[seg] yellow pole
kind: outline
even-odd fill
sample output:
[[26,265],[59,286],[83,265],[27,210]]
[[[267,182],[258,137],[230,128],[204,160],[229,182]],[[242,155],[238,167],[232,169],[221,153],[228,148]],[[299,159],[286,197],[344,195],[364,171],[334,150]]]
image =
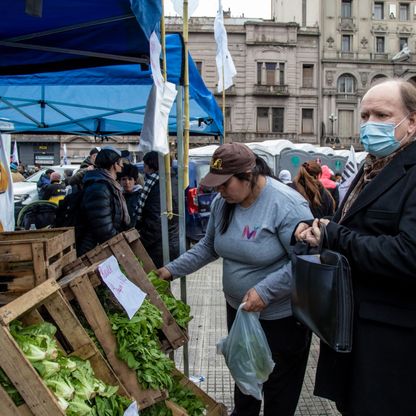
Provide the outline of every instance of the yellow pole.
[[225,101],[226,97],[225,90],[225,85],[224,66],[224,56],[222,56],[222,88],[223,86],[222,95],[222,103],[223,123],[223,142],[225,145],[226,141],[226,135],[225,126],[226,124],[225,119],[226,115],[225,114]]
[[[172,197],[172,192],[171,177],[170,175],[171,171],[170,156],[170,152],[164,156],[165,171],[166,193],[166,199],[167,217],[169,220],[173,218]],[[161,39],[163,62],[163,77],[166,82],[167,79],[167,74],[166,51],[166,34],[164,14],[164,0],[162,0],[162,6],[161,29]],[[167,135],[166,139],[168,142],[168,148],[169,146],[169,135]]]
[[183,159],[184,167],[184,189],[188,188],[189,182],[189,152],[190,130],[190,124],[189,120],[190,116],[189,109],[189,80],[188,57],[188,0],[183,0],[183,30],[184,52],[184,120],[184,155]]

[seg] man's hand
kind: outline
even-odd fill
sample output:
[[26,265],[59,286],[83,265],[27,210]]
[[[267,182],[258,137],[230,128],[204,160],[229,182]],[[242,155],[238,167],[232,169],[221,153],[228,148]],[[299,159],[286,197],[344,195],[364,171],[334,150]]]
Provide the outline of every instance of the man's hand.
[[241,302],[246,304],[243,307],[244,310],[250,312],[259,312],[264,309],[266,305],[253,287],[246,294]]
[[296,240],[298,241],[302,241],[301,234],[304,232],[311,227],[310,226],[309,224],[301,222],[297,227],[294,235]]
[[156,270],[156,274],[158,275],[160,279],[170,281],[172,280],[172,275],[170,271],[165,267],[159,268],[161,269]]

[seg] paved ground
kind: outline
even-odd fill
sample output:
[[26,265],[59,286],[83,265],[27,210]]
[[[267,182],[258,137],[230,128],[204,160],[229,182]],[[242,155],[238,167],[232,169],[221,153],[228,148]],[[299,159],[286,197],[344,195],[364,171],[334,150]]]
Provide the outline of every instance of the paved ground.
[[[194,318],[191,322],[189,329],[190,341],[188,345],[189,351],[189,361],[190,375],[197,376],[201,375],[205,377],[205,381],[200,383],[200,387],[217,400],[225,404],[231,412],[232,403],[233,382],[222,356],[216,354],[216,344],[219,339],[226,335],[225,303],[221,287],[221,262],[217,261],[187,277],[188,301]],[[332,402],[313,396],[312,392],[319,346],[315,338],[312,344],[307,371],[302,392],[297,411],[295,416],[339,416]],[[178,368],[183,368],[183,355],[180,350],[175,357]],[[175,294],[179,295],[179,281],[174,281],[173,290]]]

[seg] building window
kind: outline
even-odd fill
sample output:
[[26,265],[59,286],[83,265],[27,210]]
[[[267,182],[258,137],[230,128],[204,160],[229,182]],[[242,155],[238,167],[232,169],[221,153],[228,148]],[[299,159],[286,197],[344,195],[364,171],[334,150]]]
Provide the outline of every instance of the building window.
[[194,61],[195,63],[195,65],[200,75],[202,76],[202,68],[203,66],[202,61]]
[[407,3],[400,3],[399,6],[399,20],[401,21],[405,21],[409,20],[409,4]]
[[302,81],[302,86],[306,88],[312,88],[313,86],[313,75],[314,65],[310,64],[303,64]]
[[343,52],[351,52],[352,40],[352,36],[350,35],[342,35],[342,39],[341,50]]
[[278,64],[274,62],[257,62],[257,84],[264,85],[284,85],[284,71],[285,63],[280,63]]
[[370,85],[372,85],[376,83],[385,78],[387,78],[387,76],[383,74],[379,74],[375,75],[371,81]]
[[339,134],[343,137],[349,137],[354,136],[354,111],[352,110],[339,110],[338,113],[338,130]]
[[313,134],[314,132],[313,111],[313,109],[302,109],[302,134]]
[[355,91],[355,79],[352,75],[348,74],[344,74],[339,77],[338,82],[338,93],[347,94],[353,94]]
[[399,48],[400,52],[405,46],[408,46],[408,38],[406,37],[400,37],[399,40]]
[[341,3],[341,17],[344,18],[348,18],[352,17],[352,0],[342,0]]
[[265,107],[258,107],[257,110],[257,131],[260,132],[268,132],[270,131],[269,126],[269,109]]
[[385,38],[382,36],[376,36],[376,53],[384,53],[385,51]]
[[375,2],[374,5],[373,15],[374,19],[379,20],[383,20],[384,18],[384,2]]
[[284,109],[282,108],[272,108],[272,132],[283,132],[284,124]]

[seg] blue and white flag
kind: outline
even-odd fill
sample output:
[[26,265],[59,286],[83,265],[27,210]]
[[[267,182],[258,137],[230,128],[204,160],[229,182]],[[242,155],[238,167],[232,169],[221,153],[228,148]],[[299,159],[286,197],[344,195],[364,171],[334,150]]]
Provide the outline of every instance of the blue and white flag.
[[18,166],[20,162],[19,161],[19,157],[18,152],[17,143],[18,142],[14,141],[13,152],[11,159],[11,162],[17,165]]

